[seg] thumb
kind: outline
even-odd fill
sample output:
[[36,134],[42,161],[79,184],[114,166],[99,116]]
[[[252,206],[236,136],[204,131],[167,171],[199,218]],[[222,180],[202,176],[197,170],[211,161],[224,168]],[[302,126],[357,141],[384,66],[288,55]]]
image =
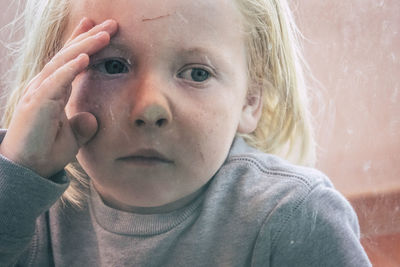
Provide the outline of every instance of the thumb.
[[69,122],[76,139],[79,146],[79,147],[85,144],[90,141],[91,137],[92,139],[96,133],[98,129],[98,125],[96,117],[92,114],[88,112],[80,112],[75,115],[69,119]]

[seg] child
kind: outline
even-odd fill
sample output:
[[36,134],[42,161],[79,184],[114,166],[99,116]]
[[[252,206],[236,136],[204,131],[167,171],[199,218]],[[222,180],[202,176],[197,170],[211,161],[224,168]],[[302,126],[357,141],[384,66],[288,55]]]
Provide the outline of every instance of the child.
[[157,1],[135,0],[108,1],[104,0],[27,0],[26,15],[26,37],[18,67],[17,85],[6,112],[5,125],[8,129],[2,133],[0,172],[0,260],[3,265],[34,266],[371,266],[359,242],[359,228],[355,212],[324,175],[313,169],[293,165],[275,156],[261,152],[248,144],[270,153],[279,154],[304,165],[313,161],[313,146],[294,35],[295,29],[286,2],[274,0],[213,0],[195,1],[175,0]]

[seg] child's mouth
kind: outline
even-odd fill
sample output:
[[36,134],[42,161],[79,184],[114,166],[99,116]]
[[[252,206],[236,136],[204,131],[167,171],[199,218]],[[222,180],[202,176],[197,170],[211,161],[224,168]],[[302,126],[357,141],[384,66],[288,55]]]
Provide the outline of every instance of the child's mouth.
[[129,155],[122,157],[118,158],[119,161],[121,161],[135,164],[140,165],[147,165],[166,164],[170,164],[174,162],[157,151],[152,149],[143,149],[135,152]]

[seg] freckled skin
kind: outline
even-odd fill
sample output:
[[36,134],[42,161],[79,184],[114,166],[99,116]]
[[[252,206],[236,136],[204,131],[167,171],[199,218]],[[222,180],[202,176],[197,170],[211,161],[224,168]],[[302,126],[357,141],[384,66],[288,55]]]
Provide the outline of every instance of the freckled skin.
[[[102,73],[89,70],[75,79],[70,100],[66,109],[68,117],[83,111],[92,112],[99,124],[99,129],[94,138],[79,150],[77,159],[90,177],[103,199],[110,205],[123,210],[129,210],[133,207],[150,207],[161,206],[184,198],[183,205],[190,200],[189,196],[198,190],[209,181],[225,160],[236,132],[242,128],[248,129],[256,126],[257,118],[242,116],[246,109],[247,76],[245,50],[238,11],[230,0],[207,0],[199,2],[180,0],[157,1],[125,0],[114,2],[103,0],[72,1],[72,15],[67,28],[67,35],[84,15],[96,22],[111,18],[118,22],[119,30],[111,41],[123,45],[122,49],[107,48],[99,53],[98,58],[122,58],[131,65],[128,72],[111,78]],[[170,160],[172,164],[155,164],[150,167],[121,162],[117,159],[144,148],[155,149]],[[177,75],[190,66],[217,69],[216,73],[200,86]],[[185,53],[193,47],[204,49],[204,53],[197,52]]]

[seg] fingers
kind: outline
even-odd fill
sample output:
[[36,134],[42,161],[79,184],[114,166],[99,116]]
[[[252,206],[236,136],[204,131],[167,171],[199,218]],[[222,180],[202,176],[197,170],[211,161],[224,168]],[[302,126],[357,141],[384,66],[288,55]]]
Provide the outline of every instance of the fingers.
[[113,20],[110,19],[105,21],[95,26],[94,25],[92,20],[85,18],[81,20],[81,21],[78,25],[65,44],[63,49],[69,47],[72,43],[76,43],[81,41],[91,36],[93,36],[102,31],[104,31],[108,33],[109,33],[111,37],[116,32],[117,28],[117,23]]
[[89,63],[89,56],[86,54],[80,54],[79,56],[65,64],[59,68],[53,73],[43,81],[38,89],[37,97],[40,99],[46,99],[58,101],[62,101],[63,109],[68,100],[70,93],[71,84],[75,77],[87,67]]
[[88,19],[89,18],[84,17],[80,22],[73,32],[69,38],[65,43],[67,45],[73,40],[80,35],[88,31],[94,27],[95,26],[92,20]]
[[94,26],[92,21],[88,19],[83,19],[73,32],[67,43],[30,83],[15,112],[7,133],[1,145],[3,154],[4,150],[9,158],[28,167],[45,177],[63,168],[76,154],[80,146],[89,141],[96,133],[98,126],[96,119],[92,114],[88,113],[79,114],[70,120],[67,119],[64,108],[69,98],[72,84],[77,75],[86,69],[89,64],[89,57],[109,44],[111,38],[117,31],[117,23],[111,19],[101,24]]
[[76,114],[71,118],[69,119],[69,123],[75,136],[75,138],[79,147],[83,145],[92,139],[96,133],[98,129],[98,124],[96,119],[94,115],[88,112],[81,112],[77,114]]
[[38,78],[39,83],[50,75],[67,62],[75,58],[80,54],[84,53],[90,56],[99,51],[109,44],[111,36],[115,34],[117,30],[117,23],[113,20],[108,20],[92,28],[88,31],[84,32],[85,29],[90,28],[90,23],[83,20],[78,26],[75,30],[71,37],[71,38],[77,34],[79,34],[77,37],[69,41],[64,48],[55,55],[50,62],[45,65]]
[[83,18],[69,38],[65,44],[63,49],[70,46],[72,42],[73,43],[76,43],[81,41],[102,31],[108,32],[111,36],[112,35],[116,32],[117,28],[117,23],[113,20],[110,19],[103,22],[102,23],[95,26],[92,20],[85,18]]

